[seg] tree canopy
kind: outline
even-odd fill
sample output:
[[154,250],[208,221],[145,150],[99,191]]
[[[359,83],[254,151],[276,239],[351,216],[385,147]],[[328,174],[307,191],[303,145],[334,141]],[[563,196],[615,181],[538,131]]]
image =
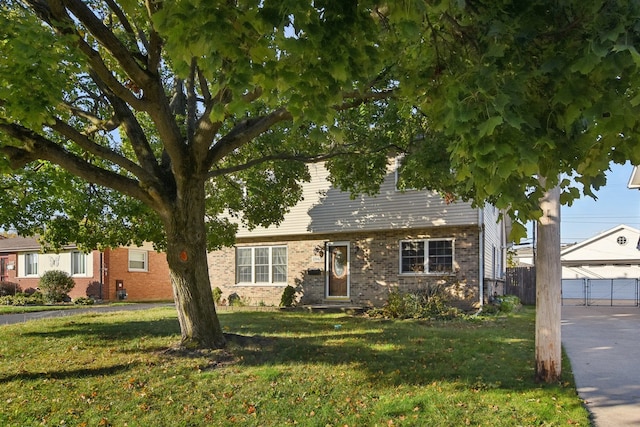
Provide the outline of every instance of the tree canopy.
[[210,249],[232,242],[236,226],[219,215],[227,210],[250,226],[276,224],[301,195],[300,183],[307,179],[304,161],[314,161],[340,154],[369,150],[345,140],[340,124],[343,112],[370,100],[386,98],[393,84],[385,75],[377,44],[379,29],[370,9],[331,1],[324,5],[299,2],[207,2],[196,7],[192,2],[123,2],[41,1],[11,1],[1,7],[2,46],[0,53],[0,139],[4,170],[13,172],[3,177],[5,192],[1,222],[23,234],[38,232],[54,245],[70,239],[90,247],[151,240],[164,248],[161,221],[179,179],[196,171],[208,187],[207,222]]
[[[454,173],[445,183],[458,194],[470,196],[479,201],[490,200],[501,208],[510,208],[521,221],[536,219],[540,214],[538,202],[546,190],[559,184],[562,189],[562,203],[567,204],[584,195],[594,196],[593,192],[605,183],[604,173],[612,162],[623,163],[630,160],[635,164],[639,163],[638,137],[640,56],[638,52],[640,5],[637,1],[563,1],[559,2],[539,1],[467,1],[462,4],[454,2],[440,2],[438,7],[425,6],[422,30],[423,48],[409,60],[407,82],[418,82],[404,86],[404,91],[423,93],[416,105],[430,120],[431,127],[445,140],[440,151],[428,150],[429,140],[423,140],[415,149],[407,164],[418,181],[433,159],[437,162],[444,155]],[[539,176],[547,177],[546,186],[540,186]]]
[[296,0],[175,1],[127,0],[6,0],[0,7],[0,183],[3,189],[0,225],[23,234],[39,234],[54,247],[72,240],[86,248],[152,241],[167,252],[185,345],[220,346],[224,341],[213,307],[205,251],[233,243],[238,220],[249,227],[277,224],[301,196],[309,162],[326,161],[334,183],[347,191],[375,193],[386,171],[387,155],[404,153],[403,176],[412,188],[431,188],[509,210],[522,221],[541,216],[538,202],[545,191],[560,184],[565,204],[582,195],[568,177],[583,185],[582,193],[589,195],[604,182],[604,173],[611,161],[640,163],[637,136],[639,6],[637,1],[401,1],[392,2],[327,0],[308,2]]

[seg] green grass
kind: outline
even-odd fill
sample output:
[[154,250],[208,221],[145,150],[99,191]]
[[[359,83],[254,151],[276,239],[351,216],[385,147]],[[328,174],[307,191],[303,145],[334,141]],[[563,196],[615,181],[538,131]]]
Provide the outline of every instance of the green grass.
[[173,308],[159,308],[143,311],[82,315],[0,327],[0,426],[205,426],[214,425],[273,426],[293,425],[310,426],[532,426],[589,425],[588,415],[577,395],[567,366],[563,367],[567,380],[559,385],[534,384],[533,310],[527,309],[509,317],[470,321],[436,322],[376,320],[339,314],[312,314],[297,312],[229,312],[219,314],[225,330],[234,337],[226,350],[187,354],[163,351],[178,340],[179,329]]

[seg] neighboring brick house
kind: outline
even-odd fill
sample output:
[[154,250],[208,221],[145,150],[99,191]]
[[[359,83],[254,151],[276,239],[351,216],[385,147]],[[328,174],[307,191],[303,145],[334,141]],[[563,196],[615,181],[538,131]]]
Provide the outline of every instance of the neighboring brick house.
[[128,301],[156,301],[173,299],[168,266],[164,254],[155,252],[151,246],[108,249],[103,252],[95,251],[86,254],[78,250],[75,245],[67,245],[57,253],[41,253],[41,246],[35,238],[25,237],[14,237],[0,240],[0,280],[17,283],[22,289],[37,288],[40,277],[44,272],[51,270],[61,270],[70,274],[77,284],[69,294],[70,298],[85,297],[89,296],[108,301],[117,301],[125,296]]
[[493,206],[473,208],[470,203],[459,201],[448,203],[438,193],[412,190],[401,192],[396,189],[396,161],[389,163],[389,173],[377,197],[362,196],[352,199],[349,194],[331,187],[327,180],[328,172],[321,164],[309,166],[312,178],[304,189],[303,200],[288,213],[280,226],[250,230],[240,227],[235,246],[209,253],[209,267],[212,286],[219,287],[225,300],[234,293],[253,304],[278,305],[284,288],[288,285],[298,288],[299,304],[345,303],[372,306],[383,305],[392,289],[415,290],[434,283],[445,281],[456,286],[452,288],[458,297],[469,306],[478,306],[502,284],[506,262],[506,230],[504,221],[498,221],[499,213]]

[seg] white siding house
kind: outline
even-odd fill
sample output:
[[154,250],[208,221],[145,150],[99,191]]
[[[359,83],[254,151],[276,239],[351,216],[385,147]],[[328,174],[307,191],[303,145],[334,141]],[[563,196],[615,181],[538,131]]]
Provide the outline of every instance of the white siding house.
[[388,173],[377,197],[361,196],[356,197],[332,187],[327,179],[328,171],[320,164],[310,165],[311,181],[304,186],[303,200],[293,207],[279,226],[249,230],[241,227],[238,231],[236,247],[209,253],[209,264],[212,286],[221,288],[224,300],[232,293],[253,303],[278,304],[283,290],[288,285],[296,287],[301,304],[340,302],[362,305],[382,305],[391,290],[417,290],[438,283],[445,283],[455,290],[455,297],[470,306],[481,304],[485,296],[491,294],[503,277],[506,261],[505,248],[507,231],[503,222],[498,220],[499,212],[491,206],[480,209],[472,207],[471,203],[460,201],[449,203],[437,192],[409,190],[402,192],[396,189],[396,161],[390,160]]
[[565,248],[561,253],[562,265],[562,279],[597,279],[640,278],[640,230],[624,225],[619,225],[582,242]]

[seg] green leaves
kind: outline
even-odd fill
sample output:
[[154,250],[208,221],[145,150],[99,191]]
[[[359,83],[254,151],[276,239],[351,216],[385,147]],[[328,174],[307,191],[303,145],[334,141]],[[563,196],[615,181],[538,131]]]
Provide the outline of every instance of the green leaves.
[[54,34],[51,29],[43,25],[33,16],[18,8],[3,4],[0,8],[0,100],[3,104],[0,108],[0,118],[21,122],[29,126],[37,126],[51,123],[52,111],[56,109],[61,99],[69,93],[75,81],[75,75],[81,72],[84,63],[74,48],[74,43],[67,37]]
[[[536,177],[578,173],[585,186],[583,194],[590,195],[610,162],[636,158],[640,142],[637,136],[640,100],[637,92],[640,82],[637,49],[640,39],[637,23],[640,18],[640,7],[636,2],[609,3],[597,6],[587,2],[570,1],[551,5],[547,2],[534,1],[515,5],[481,8],[458,7],[455,3],[447,3],[448,22],[427,11],[428,23],[422,27],[424,35],[422,42],[438,53],[435,57],[424,56],[416,59],[422,69],[439,70],[436,74],[412,85],[418,93],[423,89],[429,96],[417,99],[421,112],[431,119],[431,125],[446,135],[450,164],[458,189],[478,202],[486,200],[512,209],[513,214],[524,221],[537,218],[537,202],[542,192]],[[582,195],[578,189],[566,186],[562,198],[565,204]],[[430,167],[425,156],[423,170]]]

